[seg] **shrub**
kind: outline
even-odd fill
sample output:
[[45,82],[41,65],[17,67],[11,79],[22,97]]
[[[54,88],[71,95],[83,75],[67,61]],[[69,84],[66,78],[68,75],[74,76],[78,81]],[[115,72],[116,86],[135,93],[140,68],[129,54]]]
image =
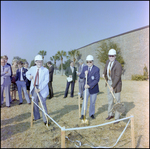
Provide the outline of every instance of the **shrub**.
[[132,76],[131,80],[141,81],[149,79],[148,78],[148,70],[146,66],[146,64],[143,69],[143,75],[137,75],[139,74],[133,75]]

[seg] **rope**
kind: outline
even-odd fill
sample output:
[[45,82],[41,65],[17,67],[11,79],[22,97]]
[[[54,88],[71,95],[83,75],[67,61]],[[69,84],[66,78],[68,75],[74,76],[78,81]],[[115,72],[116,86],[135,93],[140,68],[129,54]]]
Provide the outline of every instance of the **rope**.
[[[102,126],[113,123],[115,122],[124,120],[129,119],[129,120],[127,124],[121,134],[118,138],[116,142],[113,146],[109,147],[97,146],[99,147],[94,147],[87,144],[83,144],[83,145],[87,145],[91,147],[92,148],[113,148],[118,142],[125,131],[130,121],[130,118],[134,116],[132,116],[126,118],[120,119],[106,123],[98,125],[85,127],[75,128],[70,128],[66,129],[63,127],[62,127],[55,121],[46,113],[42,110],[44,109],[41,109],[33,100],[34,97],[32,97],[32,100],[36,106],[40,108],[41,111],[47,115],[60,129],[64,131],[75,130],[86,129],[93,128],[97,127]],[[79,146],[75,144],[75,146],[79,148],[81,146],[81,142],[77,140],[75,142],[79,143]],[[66,135],[65,138],[66,138],[70,141],[73,142],[75,141],[70,140]]]
[[[100,146],[97,147],[91,146],[88,144],[82,144],[85,145],[90,146],[92,148],[113,148],[118,142],[125,131],[128,125],[129,125],[130,119],[129,120],[124,129],[118,138],[116,142],[113,146],[108,147]],[[75,144],[75,146],[79,148],[80,146],[81,148],[81,142],[77,140],[75,141],[70,140],[66,135],[66,137],[67,139],[72,142],[78,142],[79,144],[79,146]]]
[[130,117],[120,119],[106,123],[92,126],[81,127],[71,128],[64,129],[64,131],[76,130],[85,129],[93,128],[106,125],[109,124],[119,121],[125,120],[130,118],[134,116],[130,116]]

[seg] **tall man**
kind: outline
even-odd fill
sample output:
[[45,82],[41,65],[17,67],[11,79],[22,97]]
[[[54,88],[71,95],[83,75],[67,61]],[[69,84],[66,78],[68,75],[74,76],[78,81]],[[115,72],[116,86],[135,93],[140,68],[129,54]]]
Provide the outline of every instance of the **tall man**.
[[[109,59],[110,60],[107,60],[104,70],[103,74],[103,78],[104,76],[108,82],[109,86],[111,87],[111,91],[115,94],[115,97],[118,103],[120,102],[120,95],[122,87],[122,79],[121,81],[122,68],[121,64],[116,60],[115,61],[116,57],[116,50],[112,49],[110,49],[108,53]],[[107,116],[106,120],[110,120],[110,119],[114,118],[114,114],[111,111],[111,110],[113,106],[113,100],[114,100],[112,95],[109,89],[110,88],[107,88],[108,104],[108,118]],[[115,111],[115,120],[119,119],[120,115],[119,112]],[[119,122],[115,122],[115,124],[117,123]]]
[[[86,98],[84,95],[84,98],[82,106],[81,117],[80,119],[83,119],[84,117],[84,106],[85,106],[85,116],[86,115],[88,100],[89,95],[90,97],[90,104],[89,111],[89,115],[92,119],[96,118],[94,117],[95,111],[95,104],[97,96],[97,94],[99,91],[99,87],[98,83],[100,79],[100,69],[98,67],[94,65],[94,59],[92,55],[88,55],[86,58],[86,60],[87,66],[84,66],[82,71],[79,77],[84,79],[84,90],[83,94],[84,94],[86,89]],[[87,77],[87,84],[85,84],[86,80],[86,75]],[[84,100],[86,100],[86,105],[85,105],[84,104]]]
[[[74,63],[72,60],[70,63],[70,67],[67,67],[66,72],[65,70],[65,74],[68,78],[65,92],[64,97],[65,98],[66,98],[68,94],[68,90],[71,83],[71,93],[70,97],[72,97],[73,99],[74,94],[74,90],[75,84],[77,80],[76,67],[74,67]],[[71,79],[70,81],[68,80]]]
[[[84,88],[84,79],[81,79],[80,76],[78,80],[79,84],[79,89],[80,97],[83,101],[83,96],[84,96],[83,92]],[[84,66],[86,66],[81,58],[79,61],[78,61],[80,65],[78,69],[78,75],[77,73],[78,77],[80,75],[82,71]]]
[[[11,64],[8,63],[8,56],[6,55],[4,55],[3,58],[5,61],[5,65],[11,66],[10,67],[11,71],[10,80],[12,80],[12,74],[13,76]],[[9,90],[9,95],[10,103],[12,103],[12,101],[10,93],[10,87]]]
[[10,78],[11,74],[11,70],[10,66],[9,66],[5,63],[5,59],[1,58],[1,105],[2,105],[4,101],[3,94],[4,90],[5,92],[6,102],[6,106],[9,107],[10,107],[10,98],[9,93],[10,95],[10,89],[11,79]]
[[[49,80],[49,73],[48,69],[42,66],[43,64],[43,60],[41,55],[36,55],[38,56],[35,56],[34,60],[36,65],[31,67],[26,73],[26,77],[31,81],[30,90],[31,95],[34,97],[34,101],[37,105],[34,104],[33,112],[34,114],[34,119],[35,121],[39,119],[40,119],[40,117],[39,108],[37,107],[38,103],[38,102],[41,98],[41,101],[43,105],[44,110],[47,114],[46,98],[49,94],[49,90],[48,86]],[[46,122],[46,118],[43,112],[42,113],[43,117],[43,121],[46,126],[47,120]],[[36,94],[39,94],[40,98],[40,99],[38,99],[38,95]],[[33,82],[32,80],[34,80],[34,84]]]
[[53,89],[52,85],[53,77],[54,68],[50,60],[48,63],[47,61],[47,65],[49,68],[49,84],[48,82],[49,90],[49,98],[50,100],[53,96]]
[[19,98],[20,103],[19,104],[20,106],[23,102],[22,95],[22,90],[23,90],[25,98],[28,104],[31,104],[28,93],[27,92],[26,83],[28,83],[28,79],[26,77],[26,75],[25,75],[28,70],[27,69],[23,67],[23,62],[21,61],[18,62],[18,68],[20,69],[17,69],[15,79],[17,85]]

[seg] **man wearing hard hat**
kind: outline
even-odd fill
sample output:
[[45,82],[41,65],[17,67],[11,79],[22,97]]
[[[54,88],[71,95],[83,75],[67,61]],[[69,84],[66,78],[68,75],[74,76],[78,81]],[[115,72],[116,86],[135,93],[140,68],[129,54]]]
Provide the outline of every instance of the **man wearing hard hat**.
[[[82,71],[80,75],[79,76],[81,79],[84,78],[84,90],[83,94],[84,94],[86,89],[86,98],[84,95],[84,98],[82,106],[81,117],[80,119],[83,119],[84,117],[84,100],[86,100],[85,111],[85,116],[86,114],[88,101],[88,97],[90,96],[90,100],[89,115],[92,119],[95,119],[94,115],[95,113],[95,104],[97,96],[97,94],[99,91],[99,87],[98,83],[100,79],[100,69],[96,66],[94,64],[94,59],[92,55],[88,55],[86,58],[86,60],[87,66],[84,66]],[[86,75],[87,77],[87,85],[86,82]]]
[[[110,91],[112,91],[115,95],[115,97],[117,101],[117,103],[120,103],[120,94],[122,87],[122,79],[121,81],[122,68],[121,64],[116,60],[116,50],[114,49],[110,49],[108,53],[109,60],[107,60],[106,64],[104,69],[103,76],[106,80],[108,83],[108,84],[111,88],[112,89],[107,88],[108,100],[108,118],[107,116],[106,120],[110,120],[110,119],[114,118],[114,115],[111,110],[113,106],[113,100],[114,100],[112,95]],[[119,119],[120,115],[118,111],[116,111],[115,114],[115,120]],[[120,121],[116,122],[115,123],[115,124],[119,122]]]
[[[30,90],[31,95],[34,97],[34,101],[37,105],[34,104],[33,112],[34,114],[34,121],[39,120],[37,119],[41,119],[40,118],[39,108],[37,107],[38,103],[39,100],[41,100],[45,113],[47,113],[46,98],[49,94],[49,90],[48,86],[49,80],[49,70],[41,65],[43,65],[43,60],[41,55],[37,55],[34,60],[36,65],[31,67],[26,73],[26,77],[31,81]],[[44,113],[42,112],[43,117],[43,121],[46,126],[47,123],[46,118]],[[39,94],[40,98],[40,99],[38,99],[38,95],[36,94]]]

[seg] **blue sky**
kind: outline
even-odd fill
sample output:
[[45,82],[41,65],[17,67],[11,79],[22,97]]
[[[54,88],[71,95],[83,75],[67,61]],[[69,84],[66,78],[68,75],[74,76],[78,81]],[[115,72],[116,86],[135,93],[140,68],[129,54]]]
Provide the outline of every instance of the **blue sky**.
[[18,56],[26,60],[30,63],[38,53],[38,52],[42,50],[47,51],[47,55],[44,57],[45,61],[49,61],[51,56],[54,56],[57,52],[62,50],[67,52],[71,50],[77,49],[93,42],[97,41],[117,35],[126,32],[143,27],[149,25],[149,1],[1,1],[1,55],[7,55],[9,59],[8,60],[9,63],[12,63],[13,57]]

